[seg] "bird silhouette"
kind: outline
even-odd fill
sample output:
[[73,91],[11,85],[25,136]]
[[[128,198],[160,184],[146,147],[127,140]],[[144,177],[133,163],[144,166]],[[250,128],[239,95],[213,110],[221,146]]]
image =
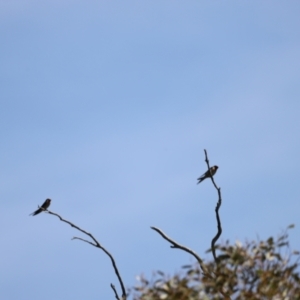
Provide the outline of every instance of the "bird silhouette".
[[212,167],[196,180],[198,180],[198,183],[197,184],[201,183],[201,182],[207,178],[210,178],[212,174],[213,177],[217,171],[218,167],[218,165],[217,167],[216,165]]
[[43,211],[44,211],[49,207],[51,203],[51,199],[46,199],[44,203],[43,203],[41,207],[29,215],[33,215],[34,216],[42,212]]

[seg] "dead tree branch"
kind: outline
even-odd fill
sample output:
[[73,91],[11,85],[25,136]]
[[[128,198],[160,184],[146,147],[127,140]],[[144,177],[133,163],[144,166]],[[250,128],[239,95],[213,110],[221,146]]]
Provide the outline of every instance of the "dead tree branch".
[[[214,180],[213,176],[210,176],[212,182],[218,193],[218,201],[215,210],[216,214],[217,224],[218,231],[215,237],[212,239],[211,244],[212,251],[215,262],[218,263],[218,260],[216,256],[215,245],[216,241],[218,240],[222,233],[222,228],[220,219],[219,214],[219,210],[221,206],[222,202],[221,193],[221,188],[217,186]],[[207,152],[204,148],[205,157],[205,161],[209,171],[210,169],[209,161],[208,159]]]
[[[100,249],[106,253],[109,257],[113,266],[116,275],[119,281],[121,287],[122,293],[122,300],[126,300],[126,290],[119,272],[114,259],[112,255],[100,244],[92,234],[82,229],[76,225],[67,220],[63,219],[61,216],[56,213],[46,210],[49,214],[56,216],[60,219],[60,221],[64,222],[68,224],[72,227],[76,229],[90,237],[93,241],[93,242],[83,239],[79,237],[73,237],[72,240],[75,239],[83,241],[95,247]],[[111,283],[111,288],[112,288],[115,294],[116,300],[120,300],[114,285],[112,284]]]
[[163,231],[158,228],[154,227],[152,227],[150,228],[154,230],[157,232],[166,240],[172,244],[170,247],[174,249],[180,249],[190,254],[195,257],[199,264],[204,274],[207,275],[207,273],[202,260],[194,251],[186,247],[179,244],[167,236]]

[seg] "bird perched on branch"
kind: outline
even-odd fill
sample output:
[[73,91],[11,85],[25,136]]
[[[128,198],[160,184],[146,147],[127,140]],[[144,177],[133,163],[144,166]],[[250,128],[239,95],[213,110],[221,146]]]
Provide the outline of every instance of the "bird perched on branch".
[[44,211],[49,207],[51,203],[51,199],[46,199],[44,203],[43,203],[41,207],[29,215],[33,215],[34,216],[42,212],[43,211]]
[[197,184],[201,183],[201,182],[207,178],[210,178],[212,174],[213,177],[217,171],[218,167],[218,165],[217,167],[216,165],[212,167],[196,180],[198,180],[198,183]]

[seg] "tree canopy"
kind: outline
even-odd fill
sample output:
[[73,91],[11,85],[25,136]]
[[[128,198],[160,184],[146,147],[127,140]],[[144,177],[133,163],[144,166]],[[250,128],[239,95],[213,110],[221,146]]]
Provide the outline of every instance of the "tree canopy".
[[217,265],[214,260],[208,261],[203,261],[202,269],[198,264],[183,266],[181,272],[170,277],[166,275],[161,271],[157,271],[152,279],[148,280],[142,276],[139,277],[139,283],[133,288],[134,300],[148,300],[161,299],[180,300],[184,299],[188,300],[229,299],[254,299],[295,300],[300,299],[299,251],[291,251],[288,239],[288,230],[294,226],[290,225],[285,231],[276,238],[271,237],[264,241],[253,241],[244,243],[238,242],[232,245],[228,241],[223,245],[216,245],[215,248],[219,252]]

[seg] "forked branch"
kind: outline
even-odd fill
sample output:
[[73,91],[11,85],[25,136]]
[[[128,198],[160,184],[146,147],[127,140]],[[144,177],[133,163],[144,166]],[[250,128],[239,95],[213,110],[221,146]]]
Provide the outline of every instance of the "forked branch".
[[[96,239],[92,234],[87,232],[71,222],[62,218],[61,216],[56,213],[46,210],[49,214],[56,216],[60,219],[60,221],[64,222],[68,224],[72,227],[76,229],[90,237],[93,241],[93,242],[84,239],[79,237],[73,237],[72,240],[75,239],[80,240],[100,249],[106,253],[109,257],[111,261],[116,275],[119,281],[121,287],[122,293],[122,300],[126,300],[126,291],[121,277],[113,257]],[[112,284],[111,283],[111,288],[112,288],[115,294],[116,300],[120,300],[114,285]]]

